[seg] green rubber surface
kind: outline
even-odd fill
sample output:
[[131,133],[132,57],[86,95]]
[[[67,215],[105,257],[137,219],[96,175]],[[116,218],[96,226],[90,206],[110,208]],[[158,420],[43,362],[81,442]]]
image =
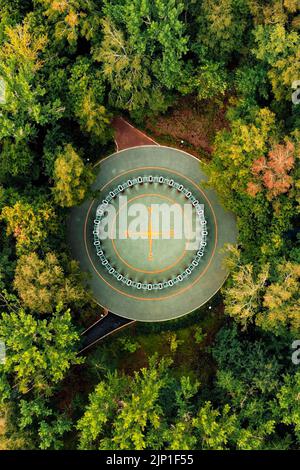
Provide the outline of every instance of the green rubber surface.
[[[96,301],[110,311],[126,318],[141,321],[163,321],[179,317],[195,310],[209,300],[220,288],[226,279],[227,273],[222,264],[224,255],[221,251],[225,243],[235,243],[237,235],[236,222],[233,214],[225,210],[220,204],[214,191],[203,187],[203,182],[207,179],[198,159],[188,154],[173,148],[158,146],[143,146],[120,151],[99,162],[95,167],[96,179],[92,189],[98,193],[94,199],[85,201],[81,206],[72,209],[68,223],[69,238],[73,255],[80,263],[81,269],[89,274],[88,282]],[[185,230],[183,237],[178,238],[174,236],[176,221],[171,215],[169,230],[164,230],[165,218],[160,217],[155,228],[149,227],[149,212],[140,218],[140,229],[134,233],[127,224],[127,235],[119,225],[118,220],[122,212],[130,214],[132,205],[141,204],[153,212],[158,204],[165,204],[183,213],[185,205],[191,202],[184,193],[178,190],[178,185],[188,190],[204,209],[206,241],[200,260],[188,274],[184,274],[197,255],[198,249],[189,240],[198,216],[195,207],[191,207],[192,215],[189,227]],[[115,236],[101,241],[101,247],[94,246],[95,220],[97,216],[97,210],[107,196],[119,186],[138,178],[144,178],[144,182],[128,187],[111,199],[110,203],[116,209]],[[164,183],[146,181],[150,176],[163,178],[177,184],[177,188]],[[101,248],[110,267],[114,269],[114,275],[104,266],[97,252]],[[178,278],[182,273],[185,277],[178,282]],[[117,274],[121,275],[122,279],[118,281]],[[124,195],[128,199],[124,205]],[[151,290],[145,288],[150,284]],[[126,281],[133,283],[127,286]]]

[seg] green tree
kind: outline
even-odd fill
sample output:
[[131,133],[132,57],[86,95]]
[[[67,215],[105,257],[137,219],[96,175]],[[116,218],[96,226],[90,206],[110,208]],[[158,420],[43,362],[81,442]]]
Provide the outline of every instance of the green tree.
[[[65,416],[67,415],[54,411],[43,398],[37,398],[29,401],[23,400],[25,399],[20,400],[19,409],[20,416],[19,419],[18,424],[21,430],[28,430],[31,436],[33,441],[37,441],[36,443],[37,447],[43,450],[49,449],[58,450],[62,448],[64,443],[62,438],[66,432],[70,431],[72,425],[71,420]],[[38,431],[33,433],[32,428],[36,429]],[[34,439],[37,434],[38,439]]]
[[264,107],[257,112],[254,120],[249,123],[242,119],[234,119],[231,123],[231,131],[225,130],[218,133],[215,142],[215,147],[212,164],[209,167],[210,184],[216,188],[228,206],[235,210],[241,198],[241,205],[247,202],[244,198],[239,197],[243,191],[246,192],[247,183],[251,174],[251,168],[255,159],[266,153],[272,140],[276,134],[276,122],[274,113]]
[[166,382],[165,374],[168,363],[166,359],[158,363],[155,359],[151,359],[148,369],[141,369],[140,373],[135,372],[133,380],[126,376],[119,377],[117,373],[109,374],[106,382],[100,382],[95,391],[90,397],[90,403],[84,415],[79,421],[77,426],[80,433],[80,449],[87,449],[95,448],[100,449],[145,449],[151,442],[155,446],[156,435],[163,412],[158,400],[160,392]]
[[233,246],[228,247],[230,255],[227,261],[227,265],[232,274],[232,279],[228,286],[224,289],[225,297],[225,312],[232,317],[245,328],[254,323],[263,329],[278,334],[283,334],[289,330],[295,333],[300,331],[299,281],[300,279],[300,264],[289,262],[283,260],[272,269],[267,265],[261,266],[259,270],[255,270],[253,263],[244,264],[241,258],[241,252]]
[[228,246],[228,252],[230,255],[227,259],[227,266],[231,271],[232,281],[225,291],[225,311],[244,327],[244,328],[251,324],[262,305],[262,297],[265,289],[265,285],[269,275],[269,266],[265,265],[259,273],[255,273],[253,265],[252,263],[244,264],[241,260],[241,254],[239,250],[232,246]]
[[99,3],[93,0],[86,1],[82,0],[36,0],[41,6],[43,14],[47,18],[47,22],[51,25],[53,30],[52,33],[56,47],[62,47],[70,46],[71,52],[76,51],[77,40],[83,37],[87,40],[91,40],[97,33],[101,16],[99,5]]
[[[256,109],[254,114],[243,118],[230,115],[231,121],[231,129],[219,132],[216,137],[212,161],[207,169],[209,176],[209,185],[214,187],[220,195],[224,204],[237,214],[239,233],[239,240],[242,244],[248,259],[259,259],[264,263],[268,262],[270,258],[280,255],[284,252],[285,246],[283,235],[291,225],[294,214],[297,209],[297,192],[294,188],[296,181],[297,170],[293,162],[293,155],[289,155],[292,149],[277,143],[280,139],[276,125],[275,114],[266,108]],[[254,180],[255,173],[258,169],[257,163],[267,161],[270,168],[263,169],[263,177],[259,169],[256,177],[258,181]],[[298,144],[296,135],[292,135],[283,139],[292,144],[294,139],[296,148]],[[279,197],[287,193],[288,197]],[[286,156],[292,157],[288,162]]]
[[280,432],[282,421],[276,396],[284,381],[283,374],[288,373],[292,365],[290,359],[290,340],[275,339],[270,336],[259,338],[258,330],[254,331],[256,338],[250,338],[244,335],[240,334],[236,325],[222,329],[217,336],[212,352],[217,364],[217,390],[219,389],[218,401],[225,402],[233,409],[238,417],[238,425],[235,446],[241,449],[285,449],[290,445],[291,441],[289,433],[284,434]]
[[6,39],[3,43],[0,49],[0,75],[5,83],[5,103],[1,105],[0,122],[0,141],[4,138],[13,138],[17,145],[20,141],[26,144],[37,136],[37,126],[44,125],[62,116],[61,101],[57,99],[52,102],[43,99],[46,92],[41,79],[41,70],[44,64],[43,58],[48,40],[45,34],[40,34],[32,33],[28,21],[13,27],[9,25],[5,31]]
[[24,17],[30,10],[32,6],[30,0],[16,0],[13,5],[9,0],[1,0],[0,5],[1,12],[0,23],[0,42],[1,44],[5,37],[5,30],[8,26],[12,26],[16,24],[21,22]]
[[55,253],[47,253],[42,260],[35,252],[21,256],[17,263],[13,285],[17,292],[25,307],[27,307],[32,311],[40,314],[53,312],[55,306],[59,304],[66,305],[70,304],[83,305],[85,298],[85,291],[80,282],[81,278],[77,263],[73,261],[69,263],[69,273],[65,272],[59,262]]
[[6,223],[6,235],[12,235],[16,240],[16,250],[18,255],[24,254],[42,247],[46,247],[49,234],[54,233],[58,230],[57,222],[57,218],[53,208],[52,204],[37,200],[34,204],[32,204],[24,200],[19,200],[12,205],[3,207],[0,217],[0,219]]
[[57,307],[56,311],[50,319],[38,320],[33,315],[26,313],[22,308],[17,308],[9,313],[3,313],[0,322],[0,336],[5,343],[7,352],[6,359],[2,369],[12,380],[19,391],[24,394],[30,389],[42,390],[48,393],[54,385],[60,382],[72,365],[82,363],[83,359],[77,356],[75,349],[79,339],[79,335],[72,324],[70,309],[63,312],[61,307]]
[[222,411],[213,408],[211,402],[206,402],[198,411],[196,415],[187,414],[182,418],[177,420],[175,424],[166,429],[164,433],[164,438],[167,444],[168,449],[173,450],[183,449],[185,450],[196,449],[209,450],[207,449],[222,450],[228,449],[230,445],[234,445],[234,439],[238,432],[238,421],[236,416],[230,410],[230,408],[227,404]]
[[283,423],[287,425],[293,426],[296,437],[297,443],[300,444],[300,407],[299,403],[300,399],[300,372],[297,372],[293,375],[286,375],[284,378],[284,383],[279,391],[277,395],[279,402],[279,406],[281,418]]
[[5,181],[9,180],[11,176],[21,178],[24,180],[25,176],[30,174],[30,179],[34,179],[34,172],[38,177],[38,169],[36,165],[34,165],[34,160],[35,154],[26,143],[27,142],[21,141],[15,142],[14,139],[9,139],[5,138],[2,142],[1,148],[0,169],[0,181]]
[[278,265],[272,281],[266,286],[263,301],[263,308],[257,315],[256,323],[264,329],[272,331],[277,334],[285,332],[289,328],[296,333],[300,333],[300,307],[299,298],[300,276],[300,264],[285,262]]
[[256,48],[253,51],[256,57],[268,66],[268,75],[276,101],[286,100],[290,102],[291,98],[291,85],[297,79],[300,66],[300,36],[298,32],[294,31],[288,31],[283,24],[270,24],[266,25],[259,25],[255,31]]
[[249,23],[249,13],[248,2],[241,0],[203,0],[197,21],[199,24],[198,40],[201,45],[197,45],[202,56],[204,54],[212,59],[223,60],[229,60],[232,54],[237,52],[243,54],[244,45],[248,36],[247,30]]
[[99,69],[92,67],[91,62],[86,58],[79,58],[71,68],[71,75],[69,81],[69,98],[72,110],[81,127],[82,131],[89,133],[102,143],[107,141],[110,136],[110,128],[109,130],[110,117],[104,106],[104,97],[105,89],[102,78],[103,74]]
[[183,95],[190,94],[195,94],[199,101],[206,100],[214,101],[219,105],[224,97],[225,93],[228,88],[228,74],[223,64],[209,60],[204,57],[198,62],[202,65],[193,66],[189,63],[184,71],[183,71],[181,84],[179,85],[178,89]]
[[210,402],[207,402],[199,411],[193,421],[193,425],[200,444],[200,449],[209,449],[220,450],[228,448],[228,444],[233,435],[235,435],[237,431],[237,418],[234,414],[230,413],[230,409],[229,405],[225,405],[222,411],[214,410]]
[[55,182],[53,190],[54,197],[57,203],[63,207],[70,207],[79,204],[84,198],[93,180],[93,173],[91,169],[85,166],[83,161],[71,144],[66,144],[62,153],[59,154],[54,163],[54,180]]
[[159,0],[151,1],[147,0],[141,3],[137,0],[131,1],[124,2],[105,2],[104,13],[106,17],[102,20],[103,36],[101,47],[94,46],[93,50],[95,59],[103,63],[103,73],[111,88],[110,97],[111,103],[118,108],[125,109],[137,114],[145,111],[145,106],[151,113],[166,109],[168,105],[168,90],[176,89],[181,82],[184,66],[183,57],[187,50],[187,38],[184,32],[184,25],[180,18],[183,8],[183,3],[172,0],[163,1]]

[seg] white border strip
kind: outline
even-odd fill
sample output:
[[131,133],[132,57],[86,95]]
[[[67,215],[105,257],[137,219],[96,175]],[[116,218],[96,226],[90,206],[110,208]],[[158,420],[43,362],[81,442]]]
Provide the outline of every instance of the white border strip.
[[[91,325],[81,333],[80,332],[80,336],[84,335],[87,332],[95,325],[103,320],[104,320],[104,318],[108,315],[109,311],[107,309],[103,309],[106,310],[106,314],[105,312],[102,317],[101,317],[97,320]],[[99,303],[98,305],[100,305]]]
[[96,163],[92,166],[94,167],[98,166],[100,164],[113,156],[117,155],[129,150],[141,148],[150,148],[148,147],[157,148],[164,148],[174,150],[182,153],[187,155],[203,165],[208,166],[208,163],[207,163],[203,161],[191,154],[183,150],[179,149],[175,147],[171,147],[163,145],[154,145],[148,144],[150,145],[140,145],[126,148],[126,149],[117,150],[117,151],[101,159]]

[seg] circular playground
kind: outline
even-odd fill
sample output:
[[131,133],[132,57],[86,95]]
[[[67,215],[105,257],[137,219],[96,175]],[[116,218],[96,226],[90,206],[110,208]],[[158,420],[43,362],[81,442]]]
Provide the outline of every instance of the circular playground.
[[207,180],[198,159],[184,152],[168,147],[147,145],[120,151],[102,160],[95,167],[96,179],[92,188],[94,197],[71,211],[69,222],[69,237],[73,255],[79,262],[82,270],[88,273],[87,281],[97,302],[111,312],[129,319],[141,321],[162,321],[174,319],[193,311],[205,303],[220,289],[227,275],[223,265],[224,254],[222,250],[225,243],[236,243],[236,224],[234,216],[220,205],[216,193],[202,184]]

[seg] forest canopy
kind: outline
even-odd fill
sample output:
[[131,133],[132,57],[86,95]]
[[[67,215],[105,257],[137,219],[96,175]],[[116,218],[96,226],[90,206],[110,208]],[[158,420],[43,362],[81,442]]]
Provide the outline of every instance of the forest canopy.
[[[291,99],[300,76],[300,9],[299,0],[14,0],[0,0],[0,338],[7,346],[7,359],[0,367],[0,411],[5,430],[0,426],[0,449],[300,449],[300,366],[291,362],[292,342],[300,338],[299,280],[300,276],[299,218],[300,186],[300,99]],[[214,127],[214,115],[224,113],[223,125],[216,129],[210,151],[188,146],[200,159],[205,156],[208,185],[216,190],[224,206],[236,215],[239,232],[238,246],[225,246],[229,276],[222,292],[212,302],[212,311],[205,306],[185,323],[140,327],[108,340],[85,357],[77,355],[82,330],[99,312],[68,249],[66,222],[68,210],[88,198],[94,177],[93,164],[114,150],[112,118],[121,115],[144,130],[179,111],[183,100],[196,115],[210,117],[208,128]],[[164,135],[173,146],[179,143]]]

